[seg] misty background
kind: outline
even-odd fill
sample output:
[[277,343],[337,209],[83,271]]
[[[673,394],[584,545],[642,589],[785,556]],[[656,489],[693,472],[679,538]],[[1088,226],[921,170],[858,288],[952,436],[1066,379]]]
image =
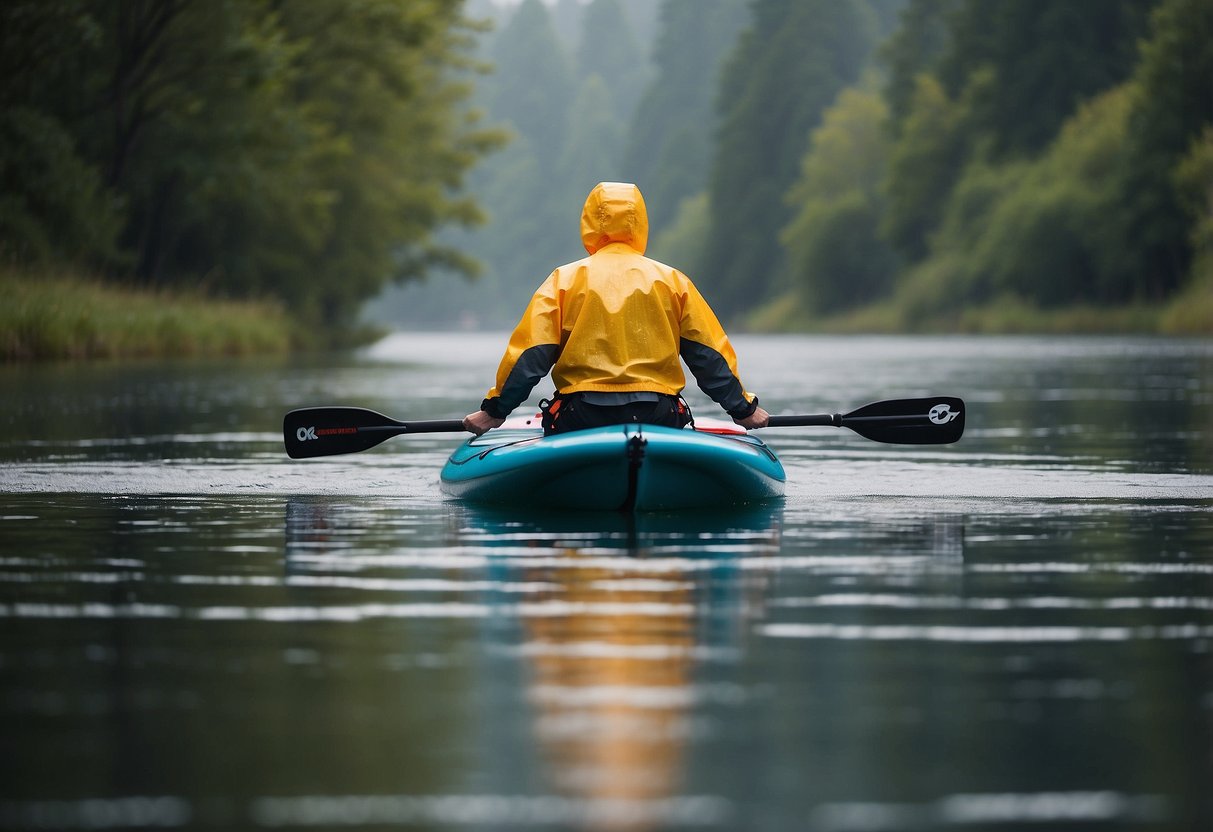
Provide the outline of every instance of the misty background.
[[483,226],[442,232],[441,239],[481,263],[475,280],[435,271],[418,283],[392,287],[366,308],[369,318],[407,328],[512,327],[534,289],[556,265],[585,256],[577,233],[582,198],[598,180],[635,181],[646,196],[652,226],[648,253],[689,273],[729,323],[759,329],[808,329],[825,319],[870,329],[963,328],[972,309],[991,308],[1009,316],[1082,306],[1097,310],[1213,293],[1209,263],[1213,170],[1212,16],[1208,4],[1178,0],[847,0],[606,0],[469,4],[468,15],[493,24],[476,42],[484,68],[471,103],[511,138],[472,169],[466,186],[487,215]]

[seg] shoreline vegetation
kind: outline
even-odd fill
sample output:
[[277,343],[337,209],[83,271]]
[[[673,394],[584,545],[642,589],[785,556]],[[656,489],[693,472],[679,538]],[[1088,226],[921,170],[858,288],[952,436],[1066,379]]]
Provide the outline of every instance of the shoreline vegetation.
[[[179,291],[126,288],[94,278],[61,272],[48,274],[0,271],[0,293],[7,301],[0,308],[0,363],[30,363],[38,361],[198,357],[203,358],[283,354],[303,349],[302,326],[274,301],[227,300]],[[962,311],[953,318],[911,321],[905,311],[892,305],[874,306],[846,315],[823,319],[803,318],[795,303],[772,304],[746,319],[745,331],[845,334],[1029,334],[1213,336],[1213,284],[1191,287],[1183,296],[1166,304],[1111,307],[1079,306],[1045,311],[1013,298]],[[365,329],[322,338],[326,347],[362,345],[385,333]]]
[[24,272],[0,271],[0,295],[5,299],[0,308],[0,362],[17,363],[57,360],[123,359],[181,357],[211,357],[287,353],[296,345],[295,324],[279,304],[265,301],[223,300],[189,292],[127,288],[94,278],[62,272],[40,274]]
[[[0,281],[0,361],[318,351],[368,344],[368,304],[386,324],[432,328],[477,318],[506,329],[537,279],[576,254],[576,210],[595,181],[623,179],[643,189],[653,231],[649,255],[687,271],[731,331],[823,333],[1121,334],[1213,336],[1213,7],[1211,0],[844,0],[671,0],[639,6],[614,0],[549,3],[421,2],[316,0],[306,3],[81,3],[77,0],[11,0],[0,8],[5,47],[0,55]],[[384,296],[385,288],[424,280],[432,291]]]
[[1045,309],[1015,296],[1006,296],[983,305],[973,305],[946,313],[920,314],[895,301],[870,305],[850,312],[822,318],[807,317],[797,299],[788,296],[757,310],[745,319],[745,329],[752,332],[849,334],[1094,335],[1132,334],[1177,337],[1213,337],[1213,279],[1204,279],[1189,286],[1173,299],[1161,302],[1102,306],[1091,304],[1078,304]]

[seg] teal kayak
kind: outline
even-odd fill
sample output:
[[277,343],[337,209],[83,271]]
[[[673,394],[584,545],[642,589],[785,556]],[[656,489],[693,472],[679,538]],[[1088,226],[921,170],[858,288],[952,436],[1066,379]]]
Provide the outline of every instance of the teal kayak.
[[759,502],[778,498],[784,494],[785,472],[777,456],[760,440],[730,425],[704,429],[679,429],[637,424],[618,425],[544,437],[532,420],[514,421],[461,444],[451,455],[440,474],[443,493],[471,502],[524,505],[533,508],[652,511],[703,508]]

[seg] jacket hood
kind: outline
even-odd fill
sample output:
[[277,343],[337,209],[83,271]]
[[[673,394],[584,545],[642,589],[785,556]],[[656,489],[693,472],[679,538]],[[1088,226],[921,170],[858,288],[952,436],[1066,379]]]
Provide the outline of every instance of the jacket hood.
[[581,219],[581,237],[585,248],[591,255],[610,243],[622,242],[643,255],[647,246],[648,228],[647,210],[641,192],[636,185],[629,183],[604,182],[596,185],[587,197]]

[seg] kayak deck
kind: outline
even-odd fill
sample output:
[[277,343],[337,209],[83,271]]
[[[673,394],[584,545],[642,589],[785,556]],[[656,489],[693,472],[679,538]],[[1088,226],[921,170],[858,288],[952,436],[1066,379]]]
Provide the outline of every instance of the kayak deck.
[[629,424],[571,432],[545,438],[532,420],[510,420],[506,425],[463,443],[451,456],[441,472],[441,488],[449,496],[475,502],[527,505],[531,507],[639,511],[699,508],[757,502],[783,496],[785,473],[776,455],[758,438],[731,429],[683,430],[651,425]]

